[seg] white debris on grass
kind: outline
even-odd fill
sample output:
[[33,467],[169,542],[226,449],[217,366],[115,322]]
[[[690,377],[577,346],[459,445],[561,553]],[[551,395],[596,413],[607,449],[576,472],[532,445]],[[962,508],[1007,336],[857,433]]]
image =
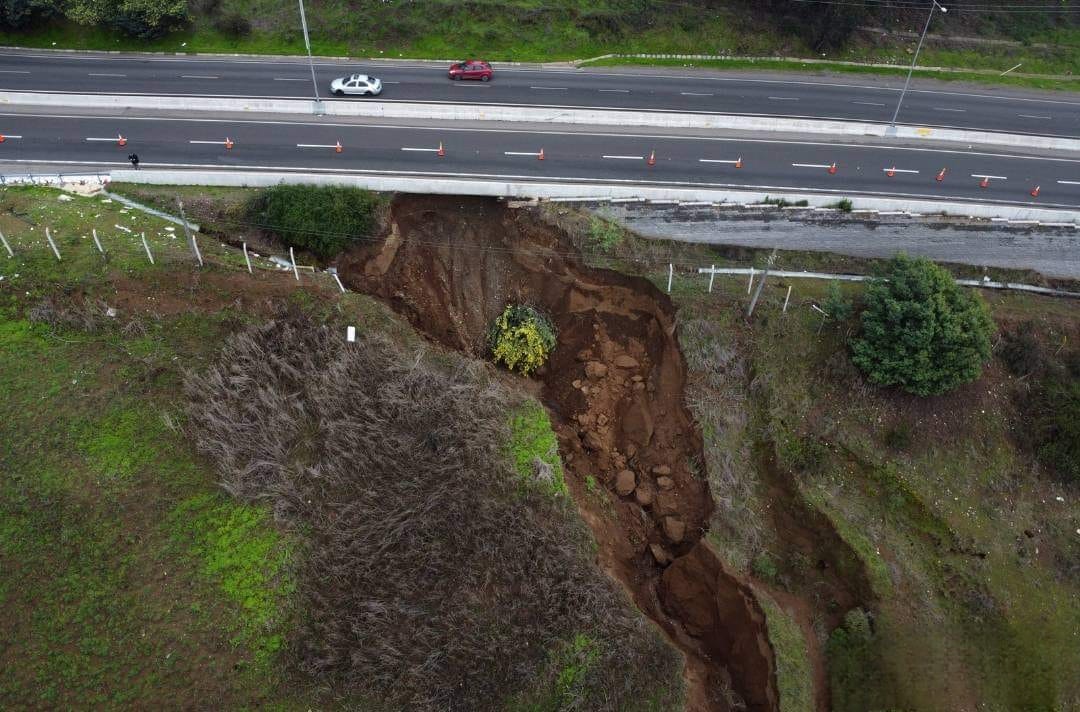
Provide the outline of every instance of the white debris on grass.
[[61,194],[58,196],[58,200],[64,202],[68,202],[72,200],[71,196],[65,194]]

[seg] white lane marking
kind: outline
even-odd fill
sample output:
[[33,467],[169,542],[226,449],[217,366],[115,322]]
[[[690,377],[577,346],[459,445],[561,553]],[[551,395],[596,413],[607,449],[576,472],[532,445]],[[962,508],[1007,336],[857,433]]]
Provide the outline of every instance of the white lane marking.
[[1047,120],[1051,120],[1052,118],[1051,116],[1043,115],[1036,115],[1018,114],[1019,117],[1023,118],[1036,119]]
[[88,76],[97,77],[126,77],[126,74],[116,73],[88,73]]
[[630,93],[630,90],[622,89],[599,89],[598,91],[602,93]]
[[883,107],[887,104],[878,102],[858,101],[852,101],[853,104],[870,106],[874,106]]
[[796,97],[787,97],[769,96],[768,99],[775,101],[799,101],[800,99]]
[[411,147],[402,147],[401,150],[408,152],[437,152],[440,150],[437,148]]
[[463,81],[453,81],[451,86],[464,87],[491,88],[490,83],[477,82]]
[[336,149],[339,144],[330,145],[312,144],[296,144],[297,147],[302,148],[323,148]]
[[[761,185],[740,183],[726,183],[597,178],[563,176],[546,176],[545,180],[568,183],[682,186],[732,189],[801,191],[812,190],[816,192],[840,195],[848,194],[852,191],[846,188],[834,189],[816,186]],[[513,179],[535,180],[535,176],[520,174],[499,174],[433,171],[406,171],[382,169],[371,169],[276,166],[252,165],[256,168],[286,173],[387,175],[393,176],[450,177],[486,178],[502,180]],[[7,159],[12,163],[53,165],[60,164],[99,166],[106,165],[128,166],[127,161],[83,161],[44,159]],[[905,197],[925,199],[940,198],[941,194],[927,194],[892,191],[863,191],[858,194],[867,196]],[[142,167],[222,169],[221,164],[177,163],[159,162],[151,163],[141,162]],[[1014,201],[965,196],[964,201],[986,204],[1007,205],[1029,205],[1028,201]],[[1049,203],[1043,207],[1076,208],[1073,204]]]
[[24,70],[0,70],[0,73],[9,74],[30,74],[30,71]]
[[[1064,163],[1080,163],[1080,159],[968,150],[877,144],[871,145],[854,143],[775,139],[754,139],[708,136],[689,136],[648,133],[644,134],[556,130],[542,130],[441,126],[436,127],[394,124],[365,123],[353,124],[349,123],[273,120],[174,117],[124,116],[125,121],[148,121],[200,123],[335,127],[354,129],[358,127],[392,130],[428,131],[473,133],[546,135],[654,139],[678,141],[696,141],[793,146],[836,147],[866,150],[952,155],[977,156],[999,159]],[[38,114],[0,111],[0,116],[30,118],[113,121],[117,117],[104,115]]]
[[703,163],[728,164],[735,165],[741,163],[741,159],[735,160],[709,159],[697,159]]
[[226,143],[225,141],[221,140],[189,140],[189,144],[201,144],[218,145],[222,145]]
[[951,108],[945,107],[933,107],[934,110],[938,111],[960,113],[966,113],[966,110],[962,109]]
[[120,136],[115,137],[103,138],[93,137],[89,137],[84,140],[94,142],[117,142],[120,140]]
[[530,86],[530,89],[537,90],[546,90],[563,91],[569,89],[566,87],[562,87],[540,86]]
[[181,75],[181,78],[195,79],[208,80],[215,80],[220,78],[218,76],[208,75]]
[[273,80],[276,81],[287,81],[304,82],[309,80],[306,78],[290,78],[274,77]]
[[0,135],[4,140],[11,139],[21,139],[24,137],[21,135],[15,135],[4,134]]
[[602,158],[606,159],[629,160],[643,160],[643,156],[616,155],[615,155],[603,155]]
[[384,81],[381,83],[386,84],[394,84],[394,85],[402,83],[399,81]]
[[901,169],[893,167],[891,168],[883,168],[882,170],[887,173],[891,172],[896,173],[919,174],[921,172],[917,170],[905,169]]
[[790,164],[794,167],[809,168],[814,168],[827,169],[831,168],[831,164],[813,164],[795,163]]
[[975,178],[979,178],[1001,180],[1007,180],[1007,177],[1001,176],[990,175],[978,174],[971,174],[971,177]]
[[1080,181],[1060,180],[1058,180],[1057,183],[1065,185],[1080,185]]
[[537,152],[522,152],[508,151],[504,151],[504,155],[511,156],[531,156],[535,157],[541,155]]
[[680,92],[680,95],[685,96],[714,96],[714,93],[686,92]]

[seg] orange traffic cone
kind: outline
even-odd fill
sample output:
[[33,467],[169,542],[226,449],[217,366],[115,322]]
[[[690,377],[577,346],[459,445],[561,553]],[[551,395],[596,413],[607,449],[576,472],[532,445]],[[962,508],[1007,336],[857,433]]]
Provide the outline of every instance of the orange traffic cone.
[[436,152],[438,157],[443,157],[446,155],[444,147],[442,142],[440,142],[437,152]]
[[0,135],[0,143],[2,143],[6,140],[4,136],[1,133]]
[[652,166],[656,165],[655,150],[653,150],[647,160],[647,165]]
[[936,181],[941,182],[944,180],[947,170],[946,168],[942,168],[940,172],[938,173],[936,177]]
[[739,157],[736,161],[734,165],[735,169],[740,169],[743,167],[743,163],[741,157]]
[[1041,189],[1041,186],[1037,185],[1030,191],[1030,195],[1033,197],[1038,197],[1040,193]]
[[335,152],[340,154],[343,150],[342,146],[338,140],[335,145]]
[[896,172],[895,166],[886,171],[886,175],[889,177],[894,177]]
[[537,155],[538,160],[545,160],[545,155],[544,150],[542,147]]
[[234,145],[234,144],[228,136],[225,140],[224,145],[227,150],[232,149]]
[[989,185],[989,177],[985,175],[979,185],[982,188],[987,188]]
[[837,172],[837,165],[836,163],[832,163],[829,167],[827,172],[831,175],[835,175]]
[[126,146],[127,142],[126,138],[119,134],[118,135],[118,145],[122,147]]

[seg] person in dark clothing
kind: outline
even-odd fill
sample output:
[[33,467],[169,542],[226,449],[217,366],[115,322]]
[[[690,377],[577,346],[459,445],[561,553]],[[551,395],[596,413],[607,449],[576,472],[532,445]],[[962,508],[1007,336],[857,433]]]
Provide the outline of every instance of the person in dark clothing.
[[137,154],[133,153],[128,156],[128,159],[136,170],[139,168],[139,158]]

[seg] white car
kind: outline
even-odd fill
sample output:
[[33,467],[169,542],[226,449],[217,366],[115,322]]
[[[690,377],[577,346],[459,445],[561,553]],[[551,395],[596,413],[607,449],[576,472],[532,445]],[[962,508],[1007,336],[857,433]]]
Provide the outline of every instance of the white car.
[[366,95],[375,96],[380,94],[382,90],[382,81],[376,78],[361,74],[354,74],[348,77],[337,78],[330,83],[330,92],[336,96],[353,95]]

